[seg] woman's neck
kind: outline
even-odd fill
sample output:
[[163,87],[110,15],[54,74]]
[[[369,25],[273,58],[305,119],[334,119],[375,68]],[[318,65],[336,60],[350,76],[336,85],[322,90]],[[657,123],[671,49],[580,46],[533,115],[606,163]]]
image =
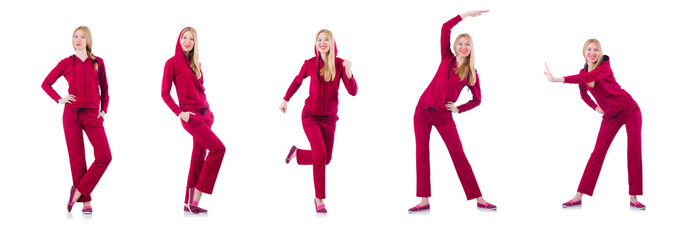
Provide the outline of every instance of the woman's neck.
[[457,56],[456,59],[457,63],[457,67],[461,66],[464,62],[465,61],[465,57],[461,57]]
[[82,49],[84,50],[77,50],[75,54],[75,55],[83,61],[84,61],[89,57],[86,51],[86,50]]
[[322,60],[325,62],[326,62],[327,56],[329,54],[325,53],[321,53]]

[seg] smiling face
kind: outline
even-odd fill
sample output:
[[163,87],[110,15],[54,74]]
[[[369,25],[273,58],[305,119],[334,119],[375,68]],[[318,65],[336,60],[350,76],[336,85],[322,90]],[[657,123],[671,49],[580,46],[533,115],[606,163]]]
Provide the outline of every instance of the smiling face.
[[332,45],[333,45],[332,39],[330,38],[326,32],[321,32],[317,37],[315,46],[317,51],[321,53],[322,54],[328,54]]
[[182,35],[180,41],[181,46],[183,50],[187,53],[191,51],[194,47],[195,41],[193,34],[192,35],[191,31],[185,31]]
[[455,48],[456,56],[459,57],[465,58],[469,56],[471,52],[472,46],[471,41],[467,36],[463,36],[458,38],[457,42],[455,44]]
[[589,66],[590,65],[594,65],[602,55],[602,53],[600,47],[595,42],[591,42],[585,47],[584,54],[585,58]]
[[80,29],[79,29],[75,31],[73,35],[73,46],[75,50],[80,51],[85,50],[86,47],[88,43],[88,40],[86,35],[84,31]]

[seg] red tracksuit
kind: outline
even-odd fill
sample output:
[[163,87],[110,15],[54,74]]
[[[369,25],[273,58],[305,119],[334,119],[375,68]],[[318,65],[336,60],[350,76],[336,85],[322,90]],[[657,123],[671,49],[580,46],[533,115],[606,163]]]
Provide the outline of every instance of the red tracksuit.
[[[296,155],[298,164],[303,165],[313,165],[313,170],[315,190],[315,194],[317,198],[322,199],[326,198],[325,191],[325,165],[329,164],[331,160],[337,116],[338,104],[338,91],[341,78],[345,87],[349,94],[353,96],[357,95],[357,86],[354,76],[348,78],[343,64],[344,60],[340,58],[336,57],[335,64],[337,72],[333,80],[327,83],[319,73],[324,64],[319,53],[315,50],[316,56],[305,61],[300,71],[289,87],[284,98],[285,102],[289,100],[299,88],[306,77],[310,77],[309,97],[305,101],[305,105],[302,111],[302,120],[303,128],[310,143],[311,150],[298,149]],[[334,42],[334,49],[337,54],[337,49]]]
[[482,196],[471,167],[464,153],[455,123],[452,117],[452,112],[445,108],[446,102],[456,102],[463,88],[468,86],[474,98],[464,104],[457,107],[460,113],[467,111],[479,105],[481,101],[480,82],[476,73],[477,80],[473,87],[468,85],[468,77],[462,81],[454,71],[457,67],[456,58],[450,49],[450,39],[451,29],[463,19],[457,16],[443,24],[441,35],[441,55],[442,59],[436,74],[431,82],[420,98],[414,114],[414,126],[416,142],[417,191],[417,197],[431,197],[429,154],[429,142],[432,125],[438,130],[452,158],[456,170],[468,200]]
[[[215,183],[226,149],[224,145],[211,129],[215,117],[210,112],[203,85],[204,80],[202,76],[199,80],[189,65],[189,60],[185,55],[180,43],[181,36],[183,33],[183,29],[177,40],[175,55],[166,62],[164,70],[161,92],[161,96],[170,109],[178,116],[181,112],[190,111],[197,115],[191,115],[188,122],[181,121],[183,127],[193,138],[193,147],[190,167],[186,189],[193,187],[204,193],[212,194]],[[176,87],[179,106],[175,103],[170,94],[172,86],[172,82]],[[188,192],[186,192],[185,204],[188,203]],[[207,158],[206,157],[206,150],[209,150]]]
[[[592,196],[594,189],[604,160],[610,145],[622,125],[626,125],[627,139],[629,195],[642,195],[642,168],[641,137],[642,117],[640,109],[629,93],[622,89],[616,81],[611,69],[608,56],[604,56],[603,61],[594,70],[587,72],[587,65],[581,70],[579,74],[565,77],[565,83],[574,83],[579,84],[581,98],[594,110],[598,104],[605,113],[600,128],[595,147],[591,155],[579,185],[578,192]],[[597,104],[592,100],[587,93],[588,89],[592,94],[597,102]],[[595,85],[592,89],[586,84],[595,81]]]
[[[108,87],[104,64],[102,58],[96,57],[99,70],[94,70],[94,61],[88,57],[84,62],[74,55],[62,60],[49,74],[42,83],[42,88],[56,103],[62,97],[51,87],[62,75],[69,83],[68,93],[75,96],[75,102],[64,105],[63,124],[70,161],[73,184],[82,195],[77,202],[91,202],[91,193],[107,168],[112,158],[108,142],[103,125],[104,118],[97,118],[100,110],[106,112],[109,102]],[[83,134],[83,129],[94,149],[95,160],[88,169],[86,164]]]

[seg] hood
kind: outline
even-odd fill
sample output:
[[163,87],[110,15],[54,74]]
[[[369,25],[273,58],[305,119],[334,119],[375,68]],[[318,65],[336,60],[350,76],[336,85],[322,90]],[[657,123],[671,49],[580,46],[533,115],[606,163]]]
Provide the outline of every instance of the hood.
[[[601,59],[600,64],[602,64],[609,61],[609,56],[607,55],[603,55],[602,60]],[[587,72],[588,70],[588,65],[586,62],[584,66],[584,71]]]
[[189,60],[181,46],[181,37],[185,30],[190,27],[185,27],[185,28],[181,30],[180,34],[178,35],[177,42],[175,48],[175,54],[174,59],[176,63],[184,64],[186,66],[195,74],[195,72],[190,67]]

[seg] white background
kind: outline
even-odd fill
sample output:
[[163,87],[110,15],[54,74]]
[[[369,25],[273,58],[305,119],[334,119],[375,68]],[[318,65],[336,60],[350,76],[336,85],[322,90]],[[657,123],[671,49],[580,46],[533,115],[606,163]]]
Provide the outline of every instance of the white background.
[[[248,2],[184,1],[17,1],[4,3],[0,14],[2,57],[0,173],[3,228],[23,239],[39,237],[117,239],[130,236],[265,239],[335,239],[396,237],[410,239],[432,237],[438,239],[534,237],[541,238],[635,237],[648,239],[691,235],[694,191],[694,81],[693,8],[680,1],[413,1],[271,1]],[[444,145],[436,130],[431,136],[432,210],[424,214],[408,214],[406,210],[419,201],[415,196],[415,148],[412,119],[416,102],[434,75],[439,62],[439,35],[442,23],[470,9],[488,9],[492,12],[462,21],[453,30],[453,36],[468,31],[473,37],[482,90],[482,105],[455,118],[463,144],[485,198],[500,207],[496,213],[476,211],[475,201],[467,201]],[[65,205],[71,179],[62,126],[62,105],[55,104],[39,86],[57,62],[73,53],[70,33],[81,24],[92,29],[94,53],[105,60],[111,100],[105,126],[114,159],[93,194],[94,216],[81,215],[79,207],[66,217]],[[611,62],[617,81],[636,99],[643,112],[643,162],[646,211],[633,211],[628,208],[625,130],[621,130],[612,144],[593,197],[584,197],[581,210],[562,210],[561,204],[572,197],[593,147],[601,118],[581,101],[576,85],[549,83],[543,75],[544,60],[558,77],[577,73],[583,64],[581,49],[586,38],[598,38]],[[289,84],[307,58],[313,57],[314,34],[323,27],[332,30],[339,46],[338,56],[352,61],[359,92],[353,98],[341,87],[334,156],[327,170],[327,216],[314,214],[311,167],[282,162],[291,145],[308,148],[299,115],[308,91],[308,79],[291,100],[284,115],[277,108]],[[201,205],[211,211],[208,216],[187,216],[182,209],[192,139],[160,98],[163,65],[173,55],[178,32],[188,25],[197,29],[208,100],[217,118],[213,129],[228,148],[213,195],[204,197]],[[61,78],[53,87],[63,96],[67,93],[67,82]],[[471,99],[468,91],[463,91],[459,104]],[[87,141],[87,159],[94,159]]]

